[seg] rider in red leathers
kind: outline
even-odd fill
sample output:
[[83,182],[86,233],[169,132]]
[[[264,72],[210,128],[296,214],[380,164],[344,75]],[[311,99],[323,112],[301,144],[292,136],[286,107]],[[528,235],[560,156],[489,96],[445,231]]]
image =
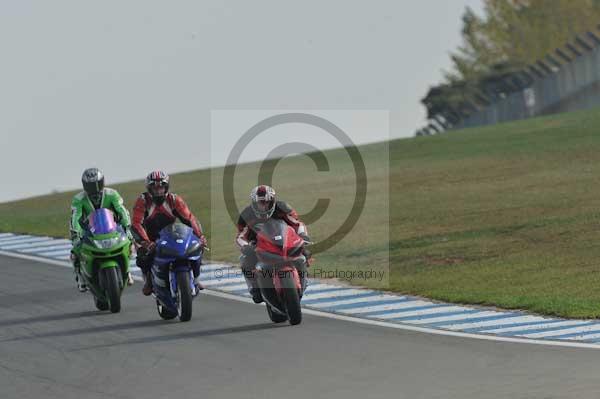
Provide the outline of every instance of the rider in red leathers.
[[247,206],[241,213],[238,220],[237,227],[238,233],[236,239],[236,243],[240,249],[242,254],[240,258],[242,270],[248,286],[251,295],[255,303],[262,303],[263,299],[259,289],[254,275],[254,271],[257,261],[255,250],[256,233],[253,228],[256,223],[263,222],[271,217],[284,220],[290,226],[307,242],[310,242],[305,224],[299,220],[296,211],[285,202],[276,200],[276,193],[272,187],[264,185],[259,185],[253,189],[250,196],[251,200],[251,205]]
[[[134,206],[132,222],[132,231],[137,247],[137,257],[136,264],[142,270],[144,278],[143,294],[147,296],[152,293],[152,280],[150,272],[154,257],[155,243],[159,236],[160,230],[179,219],[183,223],[192,228],[194,233],[200,240],[202,247],[206,247],[207,242],[201,227],[185,202],[181,197],[169,191],[169,177],[164,171],[155,171],[148,174],[145,181],[147,190],[138,197]],[[197,289],[203,289],[199,279],[201,261],[197,261],[192,266]]]

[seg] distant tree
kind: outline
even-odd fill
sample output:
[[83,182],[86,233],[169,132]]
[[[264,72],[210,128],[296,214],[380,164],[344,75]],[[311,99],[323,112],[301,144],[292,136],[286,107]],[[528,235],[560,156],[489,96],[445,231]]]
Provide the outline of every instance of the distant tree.
[[421,102],[427,107],[428,118],[442,112],[459,114],[469,108],[468,103],[479,96],[488,98],[509,93],[518,90],[528,83],[526,77],[516,77],[514,73],[542,58],[567,42],[572,41],[576,35],[594,28],[600,21],[600,0],[484,0],[484,15],[480,16],[467,7],[462,17],[462,43],[457,50],[451,53],[452,69],[444,73],[445,78],[442,83],[431,88]]
[[450,54],[453,70],[445,73],[446,81],[452,82],[475,79],[485,73],[489,67],[495,63],[503,61],[504,56],[495,47],[493,42],[487,36],[485,32],[486,26],[486,21],[479,17],[467,6],[462,18],[463,27],[461,31],[463,42],[456,51]]
[[469,80],[489,72],[494,65],[502,63],[514,71],[535,62],[565,43],[572,40],[578,34],[594,28],[600,21],[600,0],[484,0],[484,16],[478,16],[468,7],[463,15],[463,27],[462,31],[463,43],[456,52],[451,53],[453,70],[446,74],[448,80]]

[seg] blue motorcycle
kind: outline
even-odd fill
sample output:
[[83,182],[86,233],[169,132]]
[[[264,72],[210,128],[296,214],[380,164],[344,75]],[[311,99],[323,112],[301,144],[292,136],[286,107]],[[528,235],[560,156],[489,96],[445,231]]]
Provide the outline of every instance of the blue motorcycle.
[[194,235],[193,230],[189,227],[180,223],[174,223],[162,229],[156,242],[156,250],[152,268],[153,290],[153,295],[156,299],[157,310],[161,318],[168,320],[178,316],[181,321],[189,321],[192,316],[192,301],[198,294],[194,281],[193,266],[194,262],[200,264],[203,251],[200,239]]

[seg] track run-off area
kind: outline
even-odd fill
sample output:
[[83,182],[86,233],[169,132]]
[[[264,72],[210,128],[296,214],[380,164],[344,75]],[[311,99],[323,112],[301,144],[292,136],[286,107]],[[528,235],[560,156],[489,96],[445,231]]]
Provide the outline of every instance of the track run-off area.
[[[544,317],[520,311],[507,311],[490,308],[467,306],[436,302],[427,299],[328,283],[322,280],[311,280],[302,300],[305,312],[367,324],[425,332],[482,339],[547,345],[574,346],[600,349],[600,322],[592,320],[580,320]],[[5,255],[52,261],[53,263],[70,267],[69,258],[71,244],[69,240],[7,233],[0,233],[0,249]],[[221,293],[230,298],[250,302],[245,281],[238,268],[221,264],[208,264],[201,267],[201,280],[213,296]],[[139,271],[132,260],[132,272],[140,279]]]
[[596,350],[490,341],[437,335],[339,320],[307,314],[300,326],[276,325],[269,321],[263,306],[202,294],[194,301],[194,316],[189,323],[159,320],[152,298],[141,296],[139,283],[124,292],[122,313],[96,312],[90,295],[77,293],[70,269],[29,260],[0,256],[3,281],[0,297],[0,398],[42,397],[47,398],[200,398],[304,398],[309,397],[342,398],[366,397],[371,398],[493,398],[497,397],[568,398],[594,397],[600,388],[597,373],[600,359]]
[[[263,305],[256,305],[233,289],[229,294],[212,287],[194,301],[194,314],[191,322],[164,321],[159,318],[152,299],[141,294],[139,283],[125,290],[121,314],[95,311],[91,295],[78,293],[66,259],[39,258],[32,254],[12,252],[6,257],[8,241],[3,241],[4,251],[0,261],[3,278],[0,295],[0,398],[42,397],[47,398],[162,398],[166,397],[255,398],[358,397],[381,398],[490,398],[494,397],[571,398],[594,397],[600,389],[597,373],[600,357],[593,344],[562,343],[572,347],[531,344],[546,341],[512,337],[497,337],[504,340],[475,339],[469,334],[450,336],[458,331],[436,330],[423,326],[356,318],[342,313],[328,313],[327,308],[305,308],[305,318],[300,326],[276,325],[269,321]],[[213,273],[217,265],[206,265],[204,273]]]

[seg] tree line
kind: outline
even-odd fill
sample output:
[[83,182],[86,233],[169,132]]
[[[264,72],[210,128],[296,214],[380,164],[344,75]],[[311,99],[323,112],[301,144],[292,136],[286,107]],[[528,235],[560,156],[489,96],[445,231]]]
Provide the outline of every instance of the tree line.
[[421,101],[427,110],[427,117],[451,125],[477,109],[477,105],[485,105],[492,101],[528,86],[532,79],[530,75],[516,73],[540,60],[547,59],[547,55],[584,32],[594,29],[600,22],[600,0],[484,0],[484,15],[478,15],[467,7],[462,17],[462,44],[450,54],[452,67],[449,71],[445,71],[442,83],[432,87]]

